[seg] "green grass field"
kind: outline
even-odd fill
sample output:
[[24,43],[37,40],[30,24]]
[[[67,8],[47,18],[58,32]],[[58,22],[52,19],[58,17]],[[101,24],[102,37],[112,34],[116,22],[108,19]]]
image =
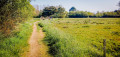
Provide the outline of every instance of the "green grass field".
[[[92,56],[93,57],[102,57],[103,55],[103,39],[106,39],[106,45],[107,57],[115,57],[120,56],[120,18],[74,18],[76,19],[72,18],[62,18],[64,19],[60,19],[44,20],[40,22],[41,26],[43,26],[44,30],[45,31],[47,36],[46,37],[46,38],[48,42],[48,44],[51,44],[50,47],[52,51],[56,51],[56,54],[52,54],[56,56],[56,57],[59,56],[66,57],[64,56],[70,57],[68,56],[72,57],[74,56],[78,57],[81,56],[88,57]],[[54,43],[51,43],[52,42]],[[58,47],[60,48],[57,48]]]

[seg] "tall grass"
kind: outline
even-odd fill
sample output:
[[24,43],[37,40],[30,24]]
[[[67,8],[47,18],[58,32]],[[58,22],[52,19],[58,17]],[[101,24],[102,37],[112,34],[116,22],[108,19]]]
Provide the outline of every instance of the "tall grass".
[[[41,22],[40,20],[39,26],[43,27],[43,31],[46,32],[45,42],[46,40],[49,47],[50,45],[50,49],[49,52],[55,57],[102,57],[102,53],[103,55],[102,51],[99,50],[95,48],[90,46],[91,45],[88,45],[84,42],[79,42],[75,40],[78,40],[71,35],[67,33],[66,33],[59,29],[53,26],[53,24],[48,20],[42,20]],[[111,55],[107,54],[107,56],[112,57]]]
[[[76,19],[68,18],[70,19],[63,18],[65,19],[61,19],[57,20],[57,19],[53,21],[52,21],[54,25],[55,26],[60,29],[67,33],[69,33],[73,35],[74,36],[76,36],[77,40],[77,41],[81,42],[85,42],[84,43],[92,46],[93,47],[97,48],[99,50],[103,51],[103,39],[106,39],[106,51],[109,55],[110,54],[115,57],[119,57],[120,55],[120,40],[119,42],[120,36],[119,38],[120,27],[118,22],[120,21],[120,18],[80,18]],[[83,21],[87,21],[87,23],[85,22]],[[66,28],[63,27],[68,27]]]
[[28,38],[30,37],[32,30],[33,21],[27,21],[26,23],[18,24],[20,25],[16,27],[16,31],[15,29],[13,33],[15,34],[9,37],[4,39],[5,40],[0,40],[0,57],[19,57],[22,55],[20,54],[24,52],[24,48],[28,47]]

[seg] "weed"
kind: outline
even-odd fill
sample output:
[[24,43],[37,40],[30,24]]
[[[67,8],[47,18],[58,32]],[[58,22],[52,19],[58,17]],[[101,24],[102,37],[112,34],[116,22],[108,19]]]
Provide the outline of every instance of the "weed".
[[84,28],[89,28],[89,26],[85,25],[87,26],[81,26]]
[[62,27],[65,28],[69,28],[66,26]]
[[112,34],[112,35],[116,35],[120,36],[120,32],[113,31]]

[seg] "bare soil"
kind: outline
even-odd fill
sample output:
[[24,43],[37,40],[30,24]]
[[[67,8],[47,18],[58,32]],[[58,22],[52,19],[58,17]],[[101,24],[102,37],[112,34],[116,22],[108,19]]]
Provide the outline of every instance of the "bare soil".
[[33,31],[31,36],[29,40],[29,43],[30,47],[28,52],[26,56],[27,57],[51,57],[49,53],[47,52],[48,50],[48,46],[44,44],[43,39],[45,36],[44,32],[43,32],[41,27],[39,31],[37,29],[37,23],[39,22],[35,22],[33,27]]

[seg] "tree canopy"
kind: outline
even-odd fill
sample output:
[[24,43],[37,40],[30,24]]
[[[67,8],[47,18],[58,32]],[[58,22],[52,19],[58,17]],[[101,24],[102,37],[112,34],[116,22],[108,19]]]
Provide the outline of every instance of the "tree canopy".
[[42,10],[40,10],[39,15],[36,17],[42,17],[40,16],[47,17],[60,18],[62,18],[66,17],[67,13],[65,10],[65,8],[61,6],[55,6],[57,7],[53,6],[48,6],[50,7],[46,7]]
[[34,15],[34,7],[30,4],[30,0],[0,0],[0,33],[2,31],[4,33],[8,33],[9,34],[14,28],[17,23],[22,22],[30,18]]
[[46,17],[52,15],[57,12],[57,8],[53,6],[49,6],[51,7],[45,7],[43,10],[42,16]]
[[72,8],[68,11],[76,11],[76,8],[74,7],[70,7]]
[[57,8],[57,12],[50,17],[59,18],[64,18],[65,17],[67,13],[66,14],[65,8],[61,7],[63,6],[57,6],[59,7],[55,7]]
[[[61,6],[48,6],[50,7],[45,7],[41,12],[40,10],[39,16],[36,17],[41,17],[41,16],[45,17],[50,16],[48,17],[59,18],[65,18],[63,17],[72,18],[90,18],[88,17],[93,18],[119,18],[120,16],[120,10],[117,10],[109,12],[103,12],[105,11],[99,12],[99,11],[96,13],[94,13],[86,11],[82,11],[76,10],[76,8],[75,7],[71,7],[69,10],[69,12],[65,11],[65,8]],[[119,8],[120,6],[120,1],[119,3]]]

